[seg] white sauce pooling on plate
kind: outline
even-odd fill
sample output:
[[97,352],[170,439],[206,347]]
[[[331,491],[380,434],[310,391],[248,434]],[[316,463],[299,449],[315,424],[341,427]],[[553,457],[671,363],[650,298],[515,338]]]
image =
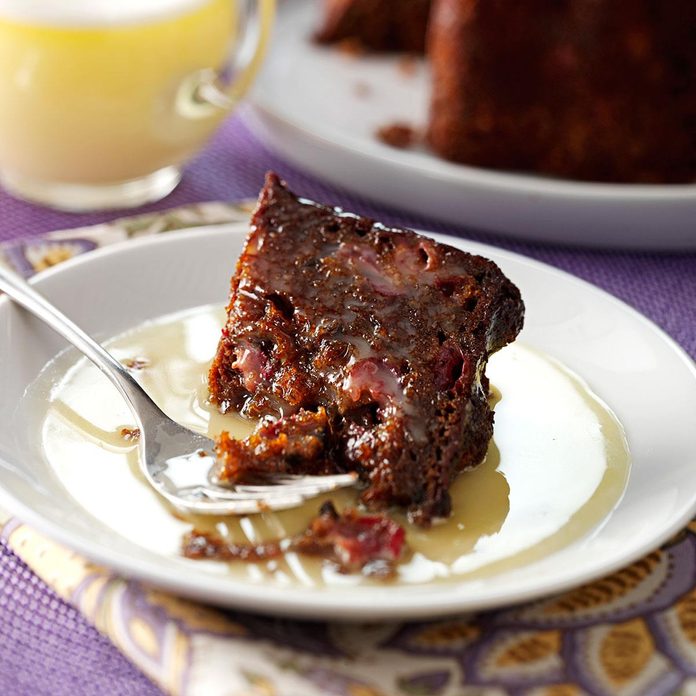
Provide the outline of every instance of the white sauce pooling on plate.
[[[428,531],[407,524],[401,513],[393,516],[405,525],[413,556],[399,568],[398,582],[413,584],[464,576],[483,576],[526,564],[591,534],[616,505],[625,487],[629,458],[622,429],[614,417],[582,382],[549,357],[516,342],[491,358],[488,370],[495,402],[495,433],[485,461],[479,467],[460,476],[452,488],[454,515]],[[171,510],[139,475],[136,445],[122,438],[121,428],[134,425],[131,414],[110,383],[83,358],[66,369],[64,378],[52,386],[42,431],[43,449],[52,469],[79,506],[119,534],[159,555],[179,556],[182,535],[194,524],[238,542],[254,542],[301,532],[325,499],[332,498],[339,507],[356,504],[356,492],[344,491],[310,501],[301,509],[239,518],[185,518]],[[234,414],[221,415],[207,404],[206,373],[218,341],[225,310],[219,307],[205,307],[170,316],[137,328],[106,343],[118,359],[145,358],[148,366],[133,373],[157,402],[174,419],[194,429],[214,435],[224,428],[242,438],[254,425]],[[287,554],[284,559],[262,564],[181,561],[196,564],[205,572],[228,573],[251,582],[312,586],[374,582],[358,576],[343,576],[316,559]]]
[[150,22],[182,14],[204,4],[207,0],[0,0],[0,18],[9,19],[25,23],[49,26],[103,27]]

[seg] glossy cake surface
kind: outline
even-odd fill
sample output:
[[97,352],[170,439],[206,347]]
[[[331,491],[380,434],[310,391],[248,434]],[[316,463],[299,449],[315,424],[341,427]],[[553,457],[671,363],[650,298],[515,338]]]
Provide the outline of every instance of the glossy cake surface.
[[236,408],[248,417],[265,419],[245,442],[221,436],[218,445],[221,478],[232,481],[263,476],[264,472],[323,473],[357,470],[364,485],[361,500],[371,508],[405,507],[414,521],[424,524],[450,513],[449,486],[460,471],[481,462],[492,434],[493,416],[487,402],[488,385],[484,372],[487,356],[515,338],[522,325],[524,308],[517,289],[493,263],[409,231],[391,229],[367,219],[296,197],[271,173],[262,192],[249,236],[233,277],[227,320],[209,376],[210,395],[222,410]]

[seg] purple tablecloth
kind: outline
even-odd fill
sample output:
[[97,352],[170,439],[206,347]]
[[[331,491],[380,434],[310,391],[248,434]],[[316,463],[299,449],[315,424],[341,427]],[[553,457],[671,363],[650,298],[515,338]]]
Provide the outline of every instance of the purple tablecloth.
[[[256,196],[266,170],[275,168],[300,194],[378,218],[385,222],[454,234],[514,250],[566,270],[599,285],[653,319],[692,355],[696,357],[696,254],[666,254],[596,251],[523,243],[435,222],[380,207],[346,192],[328,187],[279,160],[261,145],[238,119],[230,120],[202,154],[189,166],[181,186],[166,200],[135,212],[162,209],[204,200],[236,200]],[[0,546],[0,694],[42,694],[79,696],[90,694],[157,694],[161,692],[126,661],[112,645],[85,622],[77,611],[57,599],[6,546]],[[50,211],[14,200],[0,191],[0,241],[35,235],[52,230],[82,226],[113,219],[125,213],[75,215]]]

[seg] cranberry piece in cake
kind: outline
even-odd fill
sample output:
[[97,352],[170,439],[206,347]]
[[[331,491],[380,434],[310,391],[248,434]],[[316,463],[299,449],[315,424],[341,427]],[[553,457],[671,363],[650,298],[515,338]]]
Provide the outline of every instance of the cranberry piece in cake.
[[218,442],[218,477],[225,482],[257,479],[265,473],[332,473],[356,471],[364,485],[360,500],[373,510],[396,506],[407,508],[411,520],[426,525],[434,518],[450,515],[449,487],[460,471],[477,465],[484,456],[492,433],[493,415],[487,403],[488,384],[484,371],[489,355],[514,339],[522,326],[524,309],[518,290],[492,262],[408,231],[388,228],[374,221],[296,197],[275,174],[269,174],[252,221],[251,231],[233,277],[227,320],[209,376],[211,398],[222,410],[237,409],[247,417],[264,419],[249,439],[240,442],[223,435]]
[[361,571],[366,575],[387,578],[394,577],[396,566],[406,550],[405,531],[399,524],[384,515],[361,515],[356,511],[351,509],[345,510],[339,515],[332,503],[328,502],[321,506],[318,516],[314,518],[304,533],[293,539],[290,548],[299,553],[316,556],[326,559],[337,565],[341,572],[348,573]]

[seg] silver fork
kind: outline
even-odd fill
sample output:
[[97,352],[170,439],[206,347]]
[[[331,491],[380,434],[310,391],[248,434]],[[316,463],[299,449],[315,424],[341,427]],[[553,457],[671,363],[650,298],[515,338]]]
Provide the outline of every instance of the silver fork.
[[242,515],[263,511],[293,508],[320,494],[356,484],[357,475],[353,473],[328,476],[275,476],[270,485],[237,485],[230,487],[219,486],[213,474],[214,443],[211,439],[181,426],[163,413],[121,363],[18,275],[0,265],[0,290],[48,325],[91,360],[111,381],[128,403],[140,429],[139,446],[139,463],[146,480],[173,505],[198,514]]

